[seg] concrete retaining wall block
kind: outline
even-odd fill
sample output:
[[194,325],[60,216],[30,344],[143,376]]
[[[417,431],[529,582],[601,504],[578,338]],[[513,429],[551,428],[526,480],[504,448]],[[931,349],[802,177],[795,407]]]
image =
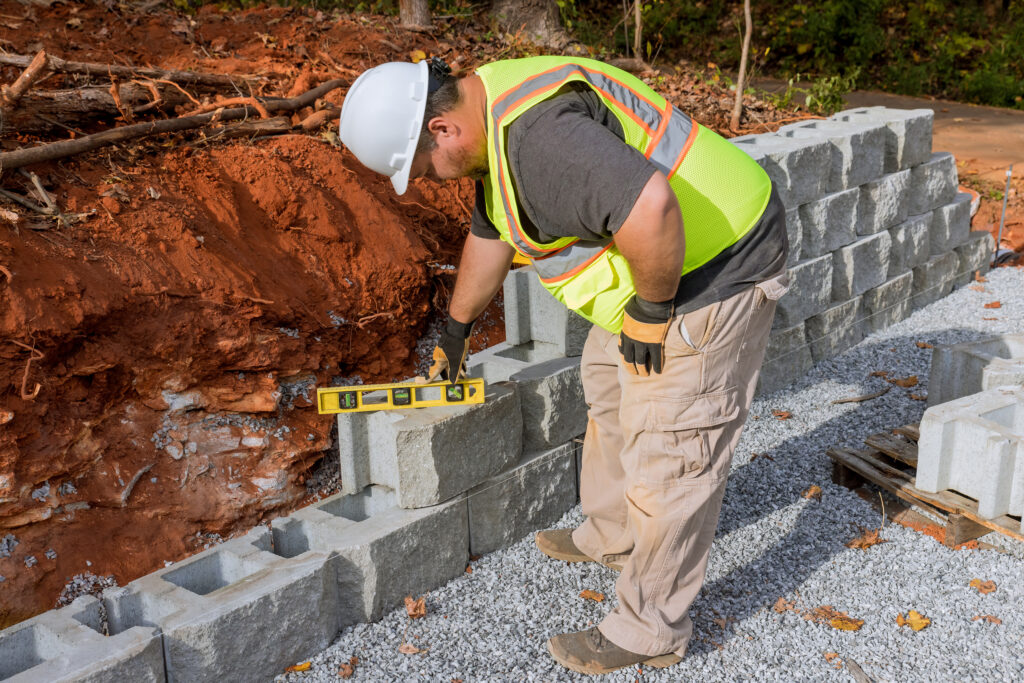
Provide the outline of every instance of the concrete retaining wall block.
[[932,132],[934,113],[929,109],[904,110],[875,106],[847,110],[833,115],[832,120],[856,123],[881,123],[887,127],[885,151],[884,172],[889,173],[911,168],[928,160],[931,154]]
[[883,176],[878,180],[867,183],[860,188],[860,202],[858,208],[858,234],[864,235],[876,233],[890,228],[906,220],[908,213],[909,197],[907,192],[910,179],[910,170],[903,170]]
[[930,252],[933,257],[949,251],[963,243],[967,238],[970,231],[970,209],[971,195],[964,193],[957,193],[952,202],[940,207],[933,212],[933,218],[930,233]]
[[537,363],[564,357],[555,345],[532,341],[521,344],[514,345],[506,341],[469,356],[467,360],[467,374],[471,377],[481,377],[489,384],[507,381],[516,373]]
[[828,254],[817,258],[802,261],[789,269],[790,291],[778,301],[774,325],[780,329],[795,326],[811,316],[819,313],[827,308],[831,300],[833,270],[832,255]]
[[959,344],[937,346],[933,349],[928,390],[928,405],[932,406],[955,400],[959,398],[1005,385],[1024,385],[1024,334],[1002,335]]
[[960,259],[959,272],[955,279],[955,285],[960,286],[968,284],[974,277],[975,273],[982,275],[988,272],[990,268],[995,246],[995,240],[989,232],[981,230],[970,232],[966,240],[954,250]]
[[909,210],[911,214],[922,214],[952,202],[957,193],[958,177],[954,156],[948,152],[937,152],[932,154],[929,160],[912,168],[909,190]]
[[913,284],[912,307],[916,309],[931,303],[949,294],[952,289],[955,276],[958,272],[959,258],[955,252],[947,252],[941,255],[933,257],[921,265],[913,269]]
[[927,493],[951,489],[978,500],[978,515],[987,518],[1024,514],[1024,388],[1018,386],[996,388],[928,408],[921,421],[916,486]]
[[584,398],[580,372],[580,357],[557,359],[533,365],[513,375],[510,380],[517,384],[522,408],[523,420],[523,448],[528,452],[543,450],[562,443],[585,431],[587,420],[587,406]]
[[889,272],[890,277],[900,274],[925,263],[930,258],[930,233],[933,214],[929,213],[909,216],[906,221],[890,229],[890,234],[892,238],[892,253]]
[[355,494],[370,484],[384,485],[396,492],[398,505],[406,509],[434,505],[457,496],[517,461],[522,453],[522,415],[519,396],[514,384],[495,384],[487,386],[486,403],[462,407],[423,408],[413,411],[386,411],[338,415],[339,451],[341,462],[342,491]]
[[86,681],[92,683],[124,681],[165,681],[162,639],[159,628],[141,625],[110,632],[109,636],[103,635],[99,601],[91,596],[82,596],[66,607],[46,612],[0,632],[0,680],[17,683]]
[[866,332],[870,334],[884,329],[906,318],[910,313],[910,297],[912,292],[913,274],[910,270],[899,275],[872,289],[866,291],[862,296],[862,314],[865,319]]
[[542,285],[534,267],[512,269],[506,277],[503,288],[505,312],[506,340],[512,347],[534,341],[550,344],[556,348],[558,356],[580,356],[587,336],[592,326],[590,322],[570,310],[563,304],[557,301]]
[[834,301],[847,301],[883,283],[888,273],[891,253],[891,235],[884,231],[863,238],[838,250],[834,253],[833,266],[832,297]]
[[831,161],[831,145],[823,138],[798,138],[765,134],[741,136],[729,140],[761,165],[773,182],[785,207],[790,209],[814,200],[824,194],[828,183]]
[[784,329],[773,330],[770,335],[756,390],[757,395],[773,392],[787,385],[810,369],[813,364],[810,349],[806,342],[805,324],[802,322],[794,326]]
[[861,316],[861,296],[829,308],[820,314],[809,318],[806,322],[806,330],[812,358],[816,362],[838,355],[860,342],[865,337],[865,328]]
[[513,469],[484,482],[470,493],[468,497],[470,550],[471,554],[482,554],[510,545],[532,531],[546,526],[556,521],[575,504],[577,498],[576,479],[576,444],[570,441],[553,449],[531,455]]
[[786,125],[779,129],[779,134],[791,137],[809,138],[818,137],[826,139],[832,147],[829,178],[826,190],[832,193],[855,187],[876,179],[883,174],[886,131],[884,124],[876,123],[857,124],[832,120],[813,120]]
[[788,245],[787,262],[787,266],[793,265],[801,260],[803,235],[803,231],[798,208],[786,210],[786,221]]
[[828,195],[799,207],[800,222],[804,233],[802,244],[802,258],[812,258],[826,254],[852,242],[857,239],[858,204],[860,189],[855,188]]

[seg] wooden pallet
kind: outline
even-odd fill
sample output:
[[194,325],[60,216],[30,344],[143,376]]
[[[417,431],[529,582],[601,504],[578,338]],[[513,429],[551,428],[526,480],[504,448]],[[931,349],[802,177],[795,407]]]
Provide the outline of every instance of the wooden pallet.
[[852,489],[868,481],[881,487],[905,501],[923,508],[939,516],[946,521],[945,545],[952,547],[978,538],[992,530],[1024,542],[1024,532],[1020,518],[1005,515],[992,519],[980,517],[975,500],[951,490],[934,493],[922,492],[914,486],[917,466],[917,444],[920,434],[917,424],[898,428],[889,433],[876,434],[865,439],[868,449],[831,448],[826,452],[833,461],[832,481]]

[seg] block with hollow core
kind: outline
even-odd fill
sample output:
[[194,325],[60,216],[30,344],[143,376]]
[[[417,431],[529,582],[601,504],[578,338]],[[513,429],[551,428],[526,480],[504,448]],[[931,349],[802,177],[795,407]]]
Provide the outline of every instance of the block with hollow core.
[[834,305],[818,315],[810,317],[806,322],[807,337],[813,360],[817,362],[840,354],[859,343],[865,337],[865,328],[861,314],[862,297],[857,297],[849,301]]
[[810,348],[806,341],[805,323],[801,322],[790,328],[771,330],[765,356],[758,380],[756,395],[764,394],[773,392],[787,385],[804,374],[813,366]]
[[889,276],[893,277],[925,263],[930,257],[930,230],[934,213],[930,212],[925,214],[908,216],[905,221],[893,227],[889,231],[892,239],[891,246],[891,256],[889,264]]
[[370,484],[383,485],[395,491],[398,505],[403,508],[427,507],[454,498],[516,462],[522,454],[522,415],[518,392],[514,382],[487,385],[484,403],[463,407],[444,407],[343,414],[338,414],[339,452],[343,493],[357,493]]
[[471,377],[481,377],[489,384],[508,381],[512,375],[537,363],[565,357],[554,344],[531,341],[515,345],[506,341],[471,355],[467,360],[467,374]]
[[912,271],[906,271],[863,293],[861,313],[864,319],[867,333],[873,333],[884,329],[906,318],[910,313],[910,300],[913,282],[913,275]]
[[951,489],[977,500],[978,514],[986,518],[1024,514],[1024,386],[1005,386],[991,389],[928,408],[921,421],[916,486],[923,491],[932,493]]
[[881,284],[886,280],[891,254],[891,235],[884,231],[860,239],[835,251],[833,261],[832,297],[834,301],[845,301],[857,296],[868,290]]
[[931,156],[932,132],[934,113],[931,109],[917,109],[909,110],[888,108],[880,106],[858,108],[842,111],[832,116],[830,120],[863,124],[882,124],[886,126],[885,151],[883,171],[888,174],[907,169],[927,161]]
[[951,202],[936,209],[933,214],[930,232],[930,252],[933,257],[946,253],[963,243],[969,235],[971,222],[970,209],[971,196],[966,193],[958,193]]
[[532,454],[510,471],[504,472],[482,483],[468,494],[470,553],[481,554],[511,545],[532,531],[546,527],[556,521],[575,504],[577,496],[576,479],[576,444],[571,441],[552,449]]
[[960,286],[967,285],[978,275],[983,275],[989,271],[994,253],[995,241],[990,232],[983,230],[969,232],[965,241],[954,249],[959,258],[959,270],[955,278],[955,285]]
[[807,138],[791,137],[772,133],[766,134],[740,136],[729,140],[754,159],[765,171],[772,181],[784,206],[791,209],[819,198],[826,193],[831,165],[831,146],[826,139],[818,137]]
[[905,170],[886,175],[861,187],[859,197],[857,230],[860,235],[874,234],[888,229],[903,222],[908,216],[909,197],[907,192],[911,171]]
[[780,127],[778,133],[783,136],[809,138],[817,137],[826,139],[831,147],[829,178],[826,190],[833,193],[856,187],[876,179],[883,174],[887,130],[884,124],[867,122],[863,123],[831,120],[808,120]]
[[150,681],[159,683],[165,680],[163,650],[160,629],[149,625],[139,625],[124,629],[109,629],[109,635],[104,635],[104,623],[99,601],[91,596],[82,596],[66,607],[46,612],[0,632],[0,680],[12,683],[34,683],[40,681]]
[[857,187],[851,189],[827,195],[799,207],[800,222],[803,230],[802,252],[803,258],[812,258],[826,254],[857,240],[858,204],[860,191]]
[[951,292],[955,278],[958,272],[959,258],[955,252],[948,252],[931,258],[923,264],[913,269],[912,308],[917,309],[943,298]]
[[580,374],[580,357],[556,359],[532,365],[513,375],[510,380],[517,384],[523,413],[523,447],[526,452],[540,451],[563,443],[586,430],[587,406],[584,397]]
[[912,168],[909,189],[909,213],[914,214],[922,214],[952,202],[957,193],[958,177],[955,160],[950,152],[936,152],[926,161]]
[[569,309],[544,288],[534,268],[529,266],[511,270],[505,278],[503,289],[505,313],[506,340],[512,347],[533,341],[553,345],[560,356],[580,356],[592,324]]
[[1004,385],[1024,385],[1024,334],[1005,334],[952,345],[938,345],[933,349],[928,390],[928,406],[936,405]]
[[833,269],[833,257],[831,253],[816,258],[803,261],[789,268],[790,291],[778,301],[774,323],[777,329],[792,327],[825,310],[831,301]]
[[138,626],[157,626],[162,634],[167,680],[173,681],[269,680],[285,667],[320,650],[330,643],[339,630],[339,612],[336,585],[327,569],[327,553],[307,552],[288,559],[272,553],[271,532],[261,526],[246,536],[232,540],[132,582],[125,587],[105,590],[102,599],[112,633]]

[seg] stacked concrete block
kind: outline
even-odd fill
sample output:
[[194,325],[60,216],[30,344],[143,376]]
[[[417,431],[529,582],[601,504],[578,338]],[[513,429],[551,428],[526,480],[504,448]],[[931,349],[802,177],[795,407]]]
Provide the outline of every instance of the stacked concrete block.
[[853,242],[857,239],[858,202],[860,191],[857,187],[827,195],[799,207],[798,212],[802,229],[804,233],[801,248],[802,258],[806,259],[821,256]]
[[968,284],[976,275],[983,275],[990,269],[995,247],[995,241],[992,235],[986,231],[972,231],[968,235],[966,240],[954,249],[959,258],[959,272],[955,279],[955,285],[960,286]]
[[82,596],[66,607],[44,613],[0,632],[0,680],[19,683],[89,681],[136,681],[161,682],[166,681],[161,631],[151,625],[138,625],[119,629],[109,628],[106,635],[99,601],[91,596]]
[[775,320],[775,326],[780,329],[794,326],[812,316],[820,313],[827,308],[831,300],[833,269],[832,255],[829,254],[812,259],[802,261],[789,269],[790,291],[778,301]]
[[802,257],[803,230],[799,212],[799,208],[786,210],[786,218],[788,249],[787,258],[787,266],[793,265],[800,261]]
[[487,384],[507,381],[515,374],[537,363],[553,360],[565,357],[554,344],[530,341],[515,345],[506,341],[472,355],[467,359],[467,376],[483,378]]
[[484,403],[463,407],[448,406],[405,411],[338,414],[338,427],[342,488],[345,493],[357,493],[370,484],[383,485],[395,491],[398,505],[404,508],[414,508],[434,505],[464,493],[482,480],[503,470],[518,460],[522,452],[522,414],[518,392],[513,384],[488,385]]
[[812,367],[814,362],[806,338],[805,324],[802,322],[792,327],[774,330],[770,334],[758,381],[757,394],[773,392],[785,386],[795,378],[801,375]]
[[565,442],[586,430],[587,408],[584,398],[580,372],[580,357],[557,359],[533,365],[513,375],[510,380],[517,385],[522,408],[523,424],[523,447],[526,452],[539,451]]
[[866,334],[861,313],[861,296],[833,306],[819,314],[806,319],[806,331],[812,359],[816,362],[838,355],[860,342]]
[[832,301],[847,301],[883,283],[887,278],[891,253],[891,235],[887,232],[879,232],[860,239],[835,251],[833,262]]
[[534,530],[548,526],[556,521],[575,504],[577,497],[575,444],[571,441],[552,449],[533,454],[512,470],[483,482],[468,495],[470,552],[474,554],[486,553],[512,544]]
[[925,214],[908,216],[907,220],[891,228],[889,232],[892,238],[889,276],[899,275],[925,263],[930,257],[930,233],[933,215],[930,211]]
[[912,271],[906,271],[863,293],[861,313],[864,320],[865,330],[868,334],[880,331],[904,319],[911,313],[911,297],[913,282],[913,275]]
[[782,202],[787,209],[796,207],[819,198],[826,193],[830,175],[832,148],[827,139],[819,137],[804,138],[773,134],[760,135],[750,135],[734,138],[730,141],[753,158],[766,172],[773,182]]
[[553,345],[558,356],[580,356],[592,323],[569,310],[564,304],[557,301],[542,285],[535,269],[531,266],[512,270],[505,279],[503,290],[505,313],[506,341],[513,347],[533,342]]
[[950,251],[931,258],[923,264],[913,269],[912,307],[916,309],[939,300],[949,294],[952,290],[959,266],[959,256],[954,252]]
[[958,344],[937,346],[933,349],[929,382],[928,405],[933,406],[1000,386],[1009,385],[1024,386],[1024,334],[1011,335],[1001,335],[975,341]]
[[952,154],[947,152],[938,152],[932,154],[929,160],[911,169],[909,193],[909,210],[911,214],[922,214],[952,202],[957,193],[958,177],[955,160]]
[[887,174],[860,187],[857,232],[862,235],[872,234],[886,230],[906,220],[909,208],[909,197],[910,169]]
[[947,253],[963,243],[967,238],[970,231],[971,216],[970,211],[971,196],[966,193],[957,193],[952,202],[937,208],[934,212],[930,232],[930,247],[931,255],[935,256]]
[[779,129],[779,135],[802,138],[824,138],[831,146],[829,178],[826,190],[831,193],[857,187],[881,176],[883,172],[886,131],[885,125],[880,123],[855,124],[830,120],[812,120],[787,125]]
[[874,106],[847,110],[834,115],[831,120],[861,124],[883,124],[886,128],[884,158],[884,173],[891,173],[913,167],[927,161],[931,153],[932,129],[934,114],[932,110],[926,109],[904,110]]
[[928,408],[921,421],[916,486],[927,493],[952,489],[977,500],[978,514],[986,518],[1024,514],[1024,388],[1011,386],[992,389]]

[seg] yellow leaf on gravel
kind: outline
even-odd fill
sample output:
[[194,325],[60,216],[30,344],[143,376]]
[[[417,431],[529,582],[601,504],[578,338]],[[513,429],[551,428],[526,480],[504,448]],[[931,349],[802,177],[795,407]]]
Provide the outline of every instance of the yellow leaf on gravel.
[[928,626],[932,621],[914,610],[910,610],[905,617],[900,613],[897,617],[897,622],[898,626],[910,626],[911,629],[916,632],[921,630]]
[[915,374],[905,378],[897,379],[893,379],[887,380],[891,383],[904,388],[910,388],[918,385],[918,378]]
[[829,620],[829,625],[838,630],[851,631],[857,631],[864,625],[864,620],[852,618],[844,614],[833,618]]
[[779,597],[777,601],[774,604],[772,609],[778,613],[783,613],[787,611],[795,611],[795,602],[787,600],[783,597]]
[[992,615],[977,615],[972,617],[972,621],[976,621],[981,620],[997,625],[1002,623],[1001,619],[998,618]]
[[592,600],[596,602],[602,602],[605,598],[604,594],[588,589],[584,589],[579,595],[580,598]]
[[917,347],[923,349],[928,349],[933,348],[935,347],[931,344],[926,342],[917,341],[916,344]]
[[811,499],[820,501],[822,494],[822,489],[817,485],[813,485],[810,487],[801,494],[803,498],[807,499]]
[[289,673],[302,672],[308,671],[311,667],[311,661],[307,661],[296,665],[290,666],[285,669],[285,673]]
[[983,581],[975,577],[969,584],[970,587],[975,589],[982,594],[986,594],[994,592],[998,586],[992,581]]
[[420,618],[424,617],[426,612],[425,601],[425,595],[414,601],[411,596],[406,596],[405,601],[405,605],[408,616],[412,619]]
[[881,539],[879,535],[880,528],[871,530],[861,527],[862,533],[861,535],[845,544],[848,548],[865,550],[875,545],[888,542],[886,539]]
[[424,651],[420,649],[414,645],[410,643],[403,643],[399,646],[398,651],[403,654],[418,654]]

